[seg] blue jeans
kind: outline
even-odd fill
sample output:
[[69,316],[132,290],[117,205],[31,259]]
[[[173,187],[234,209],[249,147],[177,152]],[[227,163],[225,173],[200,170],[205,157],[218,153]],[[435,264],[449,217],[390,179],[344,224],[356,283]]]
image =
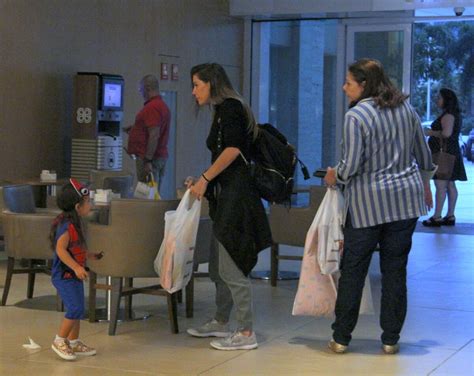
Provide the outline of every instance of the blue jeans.
[[352,337],[351,334],[357,323],[363,288],[372,255],[378,244],[380,248],[380,265],[382,276],[382,288],[380,322],[383,333],[381,337],[383,343],[387,345],[393,345],[398,342],[406,314],[407,306],[406,268],[412,243],[412,236],[417,222],[417,218],[392,222],[365,228],[353,228],[349,213],[344,231],[344,248],[341,263],[341,276],[339,280],[338,293],[335,310],[336,319],[332,326],[333,331],[333,339],[339,344],[348,345]]

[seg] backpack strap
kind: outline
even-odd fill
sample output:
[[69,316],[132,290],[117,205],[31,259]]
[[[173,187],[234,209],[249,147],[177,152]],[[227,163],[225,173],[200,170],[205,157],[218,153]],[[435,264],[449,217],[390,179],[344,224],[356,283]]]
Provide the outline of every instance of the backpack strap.
[[240,155],[248,167],[250,164],[246,158],[244,157],[243,153],[239,150]]
[[303,173],[304,180],[306,180],[310,179],[309,171],[308,170],[305,164],[296,156],[296,158],[301,167],[302,175]]

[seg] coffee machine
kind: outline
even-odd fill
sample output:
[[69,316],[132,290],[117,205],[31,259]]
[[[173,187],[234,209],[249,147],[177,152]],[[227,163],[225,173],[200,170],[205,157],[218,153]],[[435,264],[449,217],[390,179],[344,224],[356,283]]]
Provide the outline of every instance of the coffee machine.
[[123,114],[124,78],[119,75],[106,74],[91,72],[79,72],[74,78],[73,120],[72,131],[72,143],[71,176],[84,182],[89,179],[90,170],[122,171],[122,154],[123,150],[121,132],[121,123]]

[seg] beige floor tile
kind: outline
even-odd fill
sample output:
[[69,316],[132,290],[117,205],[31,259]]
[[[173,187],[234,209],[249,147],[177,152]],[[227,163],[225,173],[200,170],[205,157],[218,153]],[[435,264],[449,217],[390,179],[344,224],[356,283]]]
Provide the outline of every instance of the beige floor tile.
[[[457,350],[474,337],[474,317],[472,312],[454,311],[413,307],[409,307],[407,316],[404,327],[402,331],[400,343],[404,345],[417,346],[433,349],[439,348],[451,350]],[[356,328],[353,333],[353,340],[367,340],[379,342],[381,331],[379,324],[378,312],[373,315],[360,315]],[[321,339],[329,339],[332,333],[330,326],[333,320],[324,318],[313,321],[286,334],[278,339],[287,338],[293,334],[314,336]]]
[[146,373],[127,370],[121,370],[113,369],[109,370],[102,367],[98,368],[92,367],[85,367],[81,365],[82,360],[78,360],[71,362],[67,362],[59,359],[55,362],[50,364],[46,363],[23,360],[15,361],[10,360],[6,361],[0,359],[0,375],[17,376],[61,376],[65,375],[72,376],[80,376],[84,375],[91,376],[129,376],[149,375],[160,376],[160,374],[156,372],[152,372]]
[[[15,359],[27,356],[37,351],[26,350],[22,346],[22,344],[28,343],[28,337],[30,337],[44,349],[49,347],[59,327],[60,322],[64,314],[60,312],[51,312],[38,310],[22,309],[14,307],[1,307],[0,312],[1,333],[0,338],[0,356]],[[81,321],[81,337],[86,338],[91,334],[99,331],[103,331],[103,329],[85,321]]]
[[474,375],[474,340],[471,340],[467,345],[462,348],[437,368],[434,371],[431,375],[436,376],[455,376]]
[[462,282],[448,282],[419,279],[408,279],[408,299],[411,307],[418,307],[451,310],[469,311],[474,313],[474,284]]
[[[97,348],[97,356],[81,359],[81,365],[91,367],[103,367],[109,370],[130,370],[146,372],[158,372],[166,374],[197,374],[214,366],[235,357],[236,353],[225,353],[212,350],[209,345],[210,339],[199,339],[193,338],[184,333],[177,334],[171,334],[164,320],[154,318],[145,322],[132,322],[122,326],[116,336],[108,336],[103,332],[86,338],[88,344]],[[56,363],[57,357],[52,351],[42,351],[31,355],[27,358],[31,360],[52,363]]]
[[350,353],[340,355],[332,354],[326,348],[327,341],[308,335],[296,335],[285,340],[279,339],[257,349],[245,352],[238,357],[222,364],[204,373],[204,375],[426,375],[434,368],[432,364],[438,364],[451,355],[452,351],[440,349],[427,349],[416,346],[404,346],[398,356],[389,356],[382,354],[379,343],[375,341],[355,341]]
[[470,263],[465,263],[458,261],[446,261],[426,269],[422,272],[410,277],[410,279],[417,280],[428,280],[446,282],[450,282],[470,284],[474,287],[474,264]]
[[[82,323],[81,338],[98,349],[99,355],[70,363],[59,360],[49,347],[63,314],[55,311],[55,291],[48,276],[38,275],[33,300],[25,299],[27,276],[14,276],[7,307],[0,307],[0,375],[108,375],[147,374],[196,375],[202,372],[217,375],[300,375],[311,374],[334,375],[342,374],[379,375],[427,375],[431,373],[445,375],[455,372],[471,371],[472,345],[466,346],[474,337],[474,283],[470,280],[474,263],[473,237],[461,235],[415,233],[413,249],[408,269],[409,283],[409,309],[401,341],[402,349],[400,355],[393,357],[381,355],[380,348],[378,315],[364,315],[360,317],[348,355],[338,356],[328,353],[325,346],[331,335],[332,318],[292,317],[291,312],[298,281],[280,281],[277,288],[271,287],[268,281],[252,280],[255,315],[255,328],[260,346],[258,350],[245,352],[223,352],[211,349],[209,345],[210,339],[198,339],[190,337],[185,333],[186,328],[199,325],[214,314],[214,285],[206,278],[197,279],[195,285],[195,309],[193,319],[185,318],[185,304],[179,304],[180,335],[170,334],[166,300],[160,297],[140,295],[134,297],[134,310],[151,312],[152,316],[149,320],[119,323],[116,336],[107,336],[108,323]],[[370,270],[372,290],[378,313],[381,280],[378,264],[378,255],[374,254]],[[22,348],[29,335],[42,346],[42,351],[30,352]],[[269,268],[269,252],[263,251],[256,269],[264,270]],[[283,269],[299,271],[301,262],[281,263]],[[4,282],[6,262],[0,260],[0,293]],[[288,247],[287,253],[300,254],[303,249]],[[157,280],[137,280],[136,285],[144,285]],[[98,298],[99,304],[104,304],[104,294]],[[236,325],[232,314],[232,326]]]

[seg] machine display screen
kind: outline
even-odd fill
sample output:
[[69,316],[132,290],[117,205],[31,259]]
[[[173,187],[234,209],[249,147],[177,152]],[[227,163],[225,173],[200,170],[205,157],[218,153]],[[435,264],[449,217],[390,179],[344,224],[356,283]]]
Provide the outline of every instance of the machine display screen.
[[113,108],[122,108],[122,85],[118,83],[109,83],[105,82],[103,89],[103,106]]

